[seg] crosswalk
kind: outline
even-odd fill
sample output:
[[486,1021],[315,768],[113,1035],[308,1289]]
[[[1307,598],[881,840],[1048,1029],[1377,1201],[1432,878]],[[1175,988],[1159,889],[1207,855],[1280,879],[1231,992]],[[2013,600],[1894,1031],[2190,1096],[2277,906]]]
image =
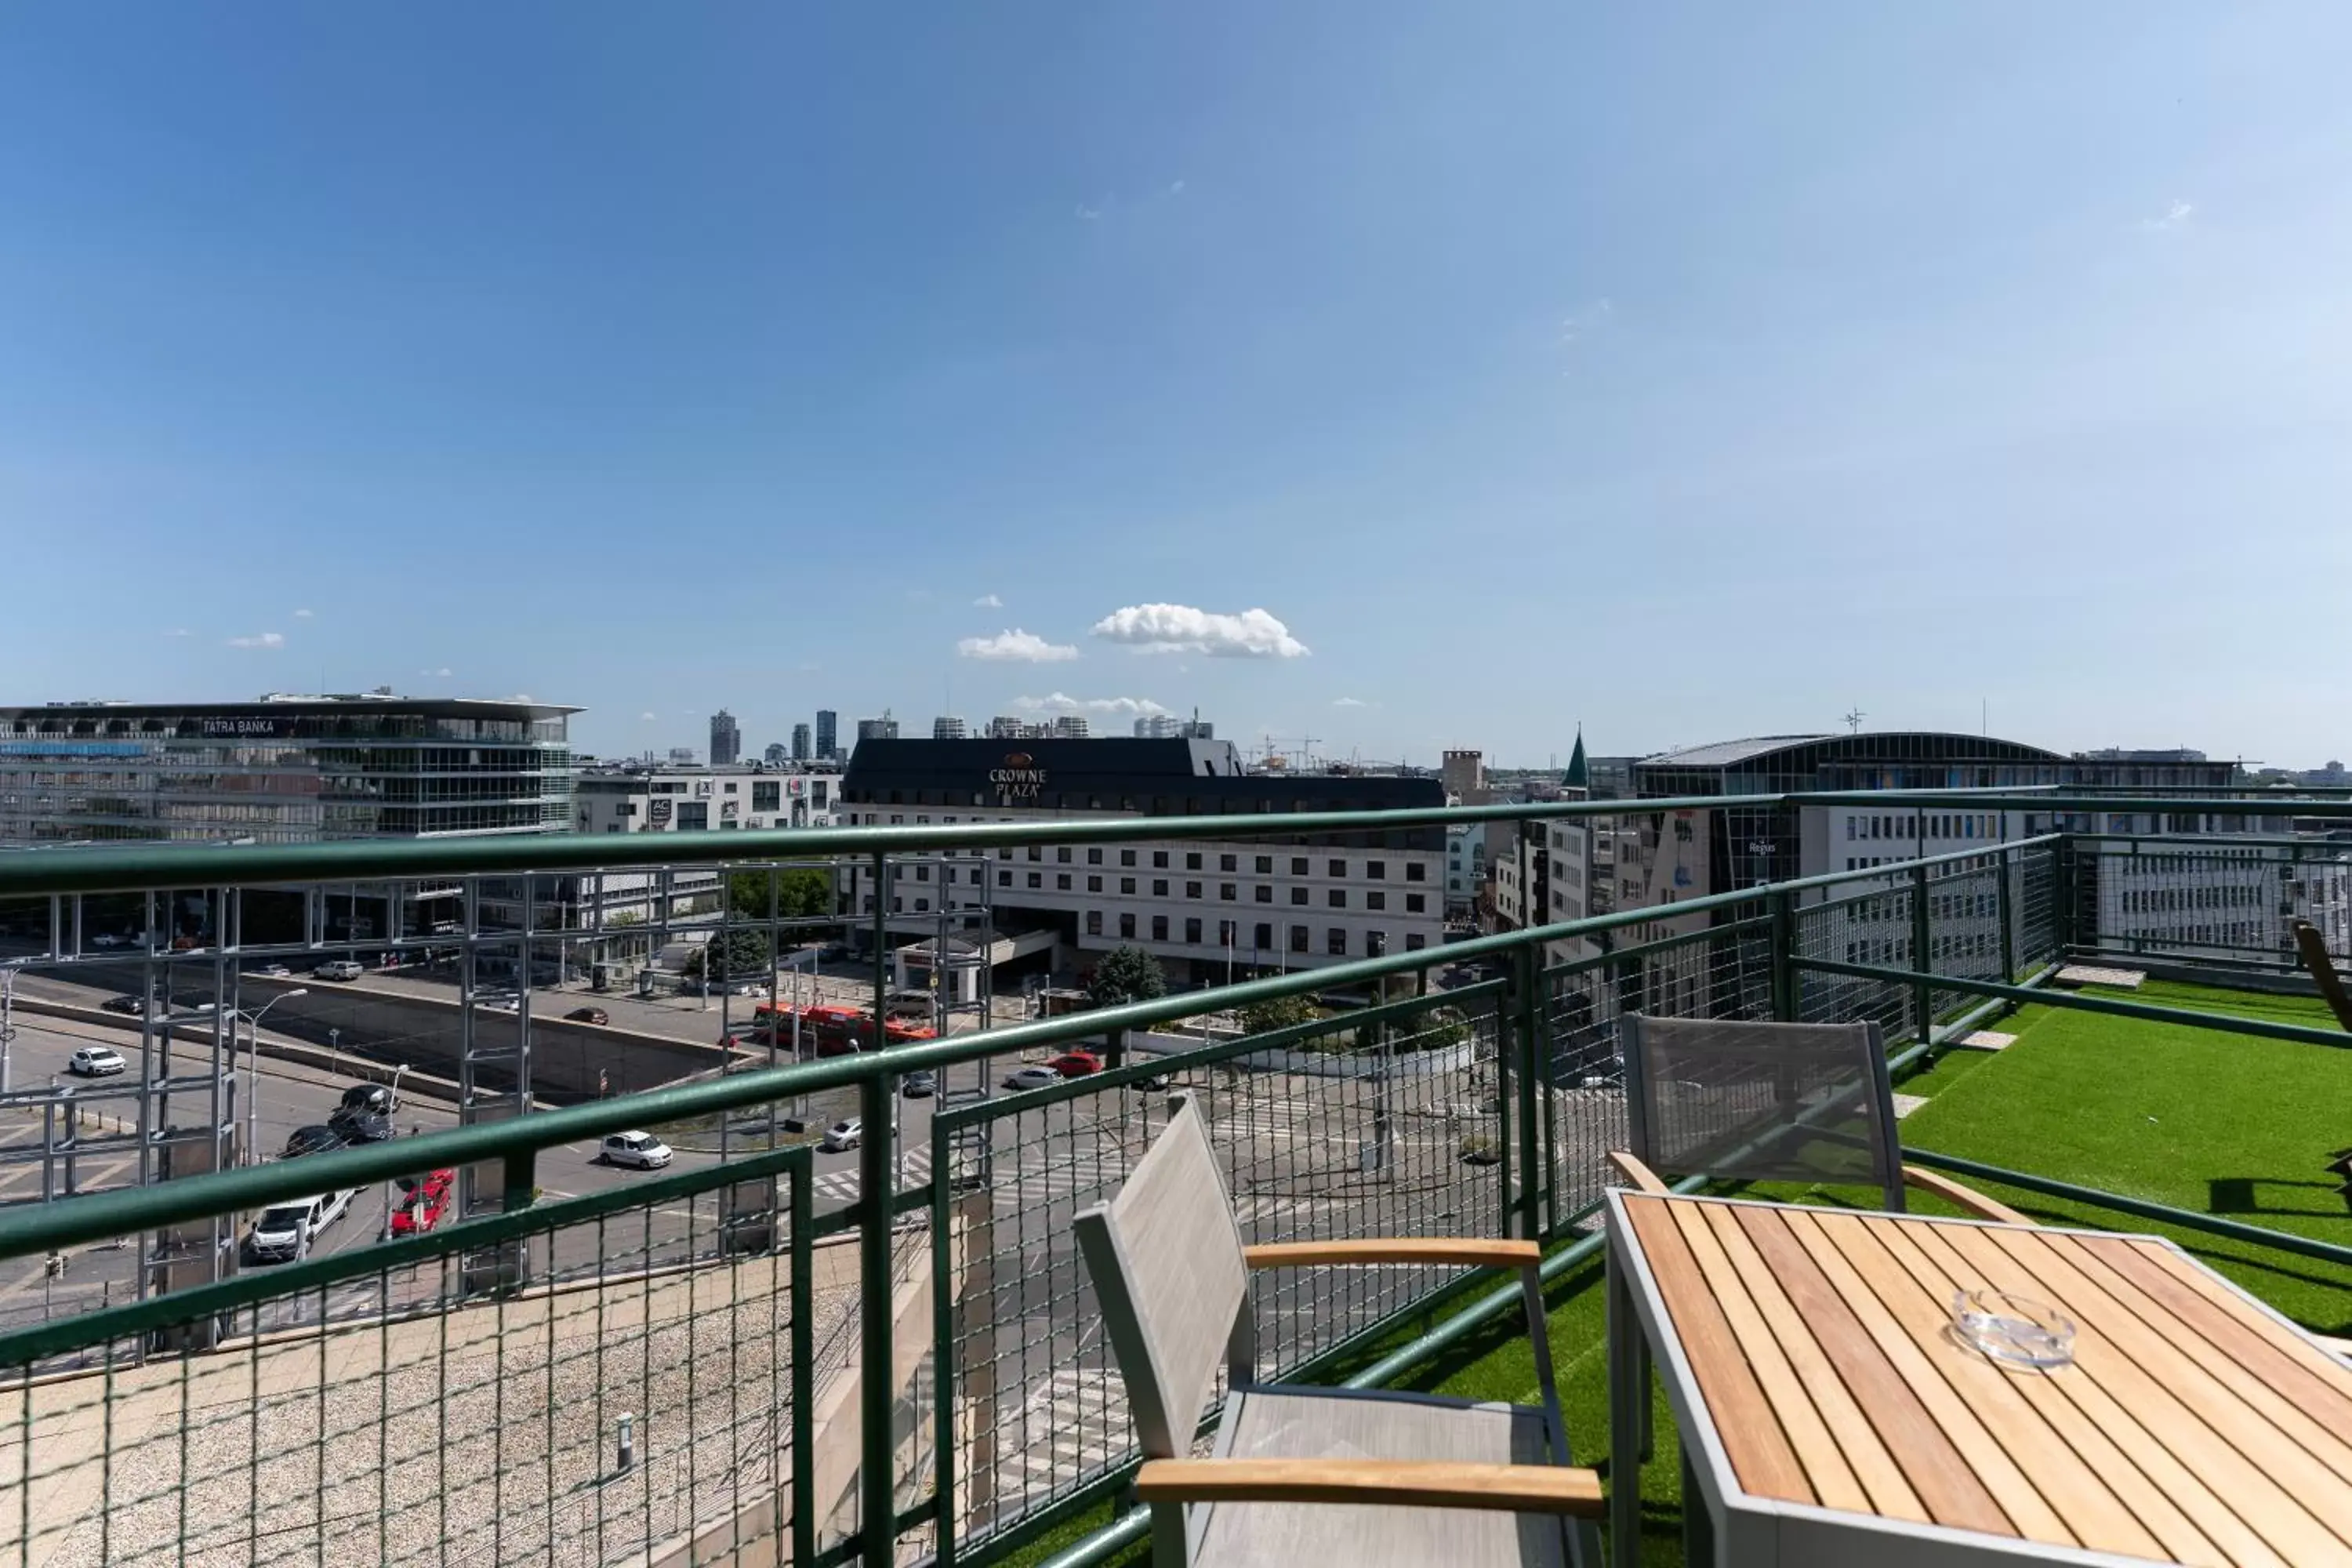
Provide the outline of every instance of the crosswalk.
[[[855,1200],[860,1193],[859,1174],[854,1164],[814,1178],[810,1185],[818,1201],[845,1203]],[[903,1150],[903,1185],[908,1189],[928,1184],[933,1153],[929,1144],[914,1144]]]
[[1105,1366],[1087,1364],[1058,1369],[1032,1389],[1017,1413],[1000,1412],[994,1435],[995,1461],[987,1495],[999,1513],[1014,1513],[1071,1487],[1125,1454],[1133,1440],[1124,1391],[1115,1373]]

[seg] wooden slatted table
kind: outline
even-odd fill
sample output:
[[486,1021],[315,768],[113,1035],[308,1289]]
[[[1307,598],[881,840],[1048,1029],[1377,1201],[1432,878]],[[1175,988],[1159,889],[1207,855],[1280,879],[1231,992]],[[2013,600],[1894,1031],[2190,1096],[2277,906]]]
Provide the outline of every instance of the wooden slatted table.
[[[1617,1191],[1609,1195],[1612,1556],[1624,1568],[1639,1564],[1639,1464],[1619,1466],[1642,1447],[1653,1353],[1685,1438],[1685,1513],[1696,1560],[1741,1564],[1954,1564],[2017,1560],[2254,1565],[2352,1564],[2352,1373],[2288,1321],[2160,1238]],[[2042,1372],[1996,1363],[1949,1332],[1954,1293],[1982,1287],[2053,1304],[2078,1325],[2072,1364]]]

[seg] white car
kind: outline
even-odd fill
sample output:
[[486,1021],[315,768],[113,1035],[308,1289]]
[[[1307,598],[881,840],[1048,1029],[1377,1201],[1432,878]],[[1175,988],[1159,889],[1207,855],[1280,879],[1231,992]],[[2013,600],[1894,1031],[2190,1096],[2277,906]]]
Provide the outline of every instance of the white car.
[[261,965],[250,971],[251,974],[260,977],[278,978],[289,978],[292,973],[289,967],[281,963],[268,963]]
[[673,1150],[649,1133],[633,1131],[607,1136],[601,1144],[601,1156],[609,1164],[647,1170],[659,1169],[668,1164],[673,1158]]
[[364,973],[364,967],[354,960],[334,960],[319,964],[312,972],[312,977],[323,980],[344,982],[358,980]]
[[77,1076],[97,1078],[121,1075],[128,1069],[126,1060],[116,1049],[105,1046],[90,1046],[75,1049],[70,1059],[68,1070]]
[[116,949],[131,945],[131,939],[121,933],[99,933],[92,938],[90,944],[93,948],[105,949]]
[[352,1197],[352,1190],[341,1190],[310,1198],[277,1205],[265,1211],[247,1236],[247,1248],[255,1261],[299,1261],[308,1255],[321,1231],[348,1212]]
[[826,1131],[821,1142],[821,1148],[829,1152],[840,1152],[857,1148],[862,1142],[862,1120],[855,1118],[840,1121]]
[[1028,1064],[1015,1069],[1003,1079],[1003,1087],[1010,1089],[1022,1090],[1034,1089],[1064,1082],[1063,1075],[1053,1068],[1041,1064]]

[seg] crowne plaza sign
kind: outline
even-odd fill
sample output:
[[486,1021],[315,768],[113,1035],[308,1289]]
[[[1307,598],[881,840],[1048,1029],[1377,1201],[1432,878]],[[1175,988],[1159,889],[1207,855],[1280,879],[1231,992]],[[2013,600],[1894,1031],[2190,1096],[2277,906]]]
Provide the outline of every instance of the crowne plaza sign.
[[1017,752],[1005,754],[1001,766],[989,771],[988,779],[998,795],[998,804],[1007,805],[1037,804],[1047,777],[1047,771],[1036,765],[1030,753]]

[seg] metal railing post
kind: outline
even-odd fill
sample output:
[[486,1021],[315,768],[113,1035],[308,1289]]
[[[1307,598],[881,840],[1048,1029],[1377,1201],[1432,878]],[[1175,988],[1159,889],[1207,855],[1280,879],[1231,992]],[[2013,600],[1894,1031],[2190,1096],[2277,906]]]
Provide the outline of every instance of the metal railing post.
[[1928,908],[1927,867],[1915,864],[1912,872],[1912,970],[1921,977],[1915,984],[1915,1005],[1916,1010],[1917,1037],[1924,1044],[1931,1038],[1933,1025],[1933,986],[1927,977],[1933,972],[1929,958],[1932,929]]
[[1798,1021],[1800,1013],[1797,993],[1797,976],[1792,963],[1795,940],[1795,924],[1791,893],[1784,889],[1775,889],[1769,900],[1770,984],[1772,1019],[1782,1022]]
[[816,1552],[814,1361],[814,1355],[813,1236],[813,1162],[804,1150],[787,1173],[790,1194],[790,1241],[792,1441],[793,1563],[813,1563]]
[[[892,1422],[895,1402],[891,1309],[891,1263],[893,1216],[891,1111],[888,1075],[877,1069],[859,1082],[860,1116],[864,1133],[859,1144],[860,1294],[861,1324],[859,1520],[861,1561],[870,1568],[890,1568],[895,1557],[896,1498]],[[874,992],[871,1043],[879,1048],[887,994],[888,892],[887,853],[874,854]]]
[[1541,1021],[1535,943],[1523,942],[1514,953],[1513,981],[1518,1022],[1517,1033],[1522,1056],[1518,1065],[1518,1151],[1517,1162],[1506,1161],[1507,1205],[1512,1163],[1517,1166],[1519,1226],[1517,1235],[1531,1239],[1541,1236],[1539,1204],[1537,1099],[1538,1090]]
[[2015,934],[2015,899],[2012,888],[2012,878],[2022,874],[2022,858],[2005,846],[1999,851],[1997,888],[2000,971],[2003,982],[2012,982],[2016,979]]

